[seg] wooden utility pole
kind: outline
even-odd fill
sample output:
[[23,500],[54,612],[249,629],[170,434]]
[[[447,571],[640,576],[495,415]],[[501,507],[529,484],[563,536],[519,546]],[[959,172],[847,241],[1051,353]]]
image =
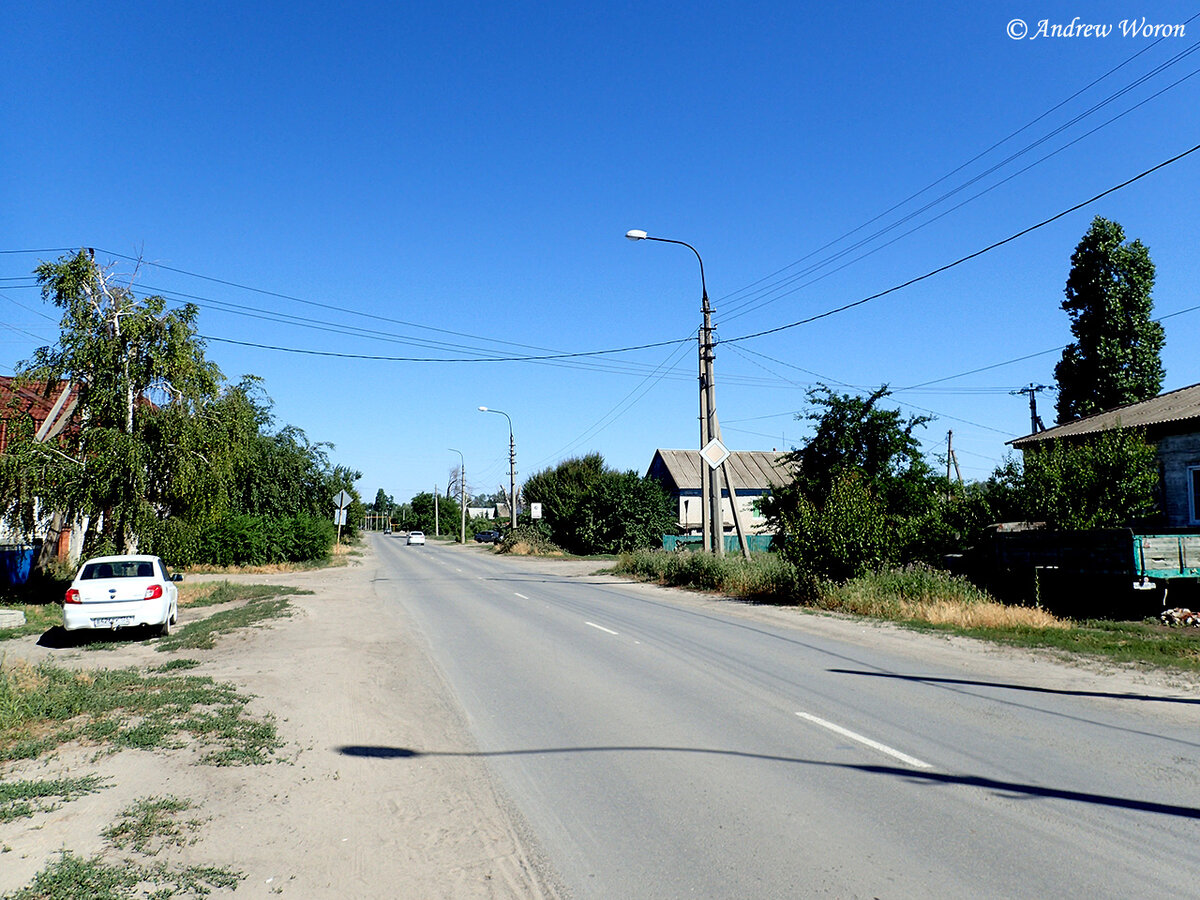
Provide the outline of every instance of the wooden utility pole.
[[1029,394],[1030,418],[1030,433],[1033,434],[1046,430],[1044,425],[1040,417],[1037,412],[1036,401],[1036,395],[1038,392],[1050,390],[1049,386],[1031,384],[1027,387],[1016,391],[1009,392],[1013,395]]

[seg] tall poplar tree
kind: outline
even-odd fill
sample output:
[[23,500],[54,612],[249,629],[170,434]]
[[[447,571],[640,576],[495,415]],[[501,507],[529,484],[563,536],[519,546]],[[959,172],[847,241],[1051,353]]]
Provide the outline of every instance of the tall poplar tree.
[[1066,347],[1054,373],[1060,390],[1056,408],[1059,424],[1119,406],[1146,400],[1158,395],[1165,375],[1160,356],[1165,334],[1161,325],[1151,319],[1153,304],[1151,295],[1156,271],[1147,248],[1139,239],[1127,243],[1121,225],[1098,216],[1075,250],[1061,308],[1071,317],[1071,331],[1075,340]]

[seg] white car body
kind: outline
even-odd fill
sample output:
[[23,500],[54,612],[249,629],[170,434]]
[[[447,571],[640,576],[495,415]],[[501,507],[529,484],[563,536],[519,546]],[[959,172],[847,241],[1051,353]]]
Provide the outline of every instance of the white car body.
[[411,531],[408,536],[407,541],[407,545],[425,545],[426,541],[424,533],[420,531]]
[[92,558],[82,565],[66,595],[63,606],[64,628],[68,631],[84,629],[113,629],[142,626],[156,626],[163,636],[178,619],[178,589],[175,583],[182,576],[171,576],[159,557],[144,555],[125,555]]

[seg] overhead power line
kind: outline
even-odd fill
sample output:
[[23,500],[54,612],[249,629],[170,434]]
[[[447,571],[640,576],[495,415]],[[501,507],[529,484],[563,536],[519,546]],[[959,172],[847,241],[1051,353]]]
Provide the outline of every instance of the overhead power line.
[[[1015,241],[1134,183],[1193,154],[1200,148],[1198,144],[1126,180],[1037,223],[953,261],[876,293],[794,322],[720,341],[725,344],[741,343],[779,333],[841,313],[897,292],[949,270]],[[290,347],[238,340],[211,335],[201,335],[204,339],[244,347],[320,357],[401,362],[459,363],[468,362],[532,362],[592,358],[677,345],[692,338],[653,342],[601,350],[521,355],[472,357],[410,357],[347,353]],[[318,306],[327,305],[261,289],[251,288],[208,276],[195,275],[201,278]],[[0,253],[49,253],[61,250],[0,250]],[[438,331],[448,331],[428,326],[415,326]],[[112,253],[127,260],[134,258]],[[184,274],[195,274],[173,269]]]
[[1124,181],[1031,226],[944,265],[879,292],[812,316],[787,324],[733,338],[723,339],[722,343],[733,343],[755,339],[774,334],[817,321],[879,299],[954,268],[1019,239],[1132,184],[1186,157],[1200,149],[1200,143],[1191,148]]
[[[945,194],[913,213],[821,261],[813,263],[800,272],[760,288],[733,305],[724,316],[727,321],[730,317],[728,313],[744,314],[751,310],[746,307],[758,308],[774,300],[768,299],[755,305],[755,301],[825,266],[879,236],[886,233],[1015,159],[1112,102],[1199,49],[1200,43],[1196,43],[1112,94],[1058,128],[1013,154],[1000,163]],[[730,301],[832,247],[903,207],[910,202],[958,173],[1061,108],[1166,39],[1159,38],[1071,95],[949,172],[870,219],[791,263],[720,299],[719,303]],[[1186,79],[1189,75],[1155,94],[1099,127],[1105,126]],[[1055,154],[1050,154],[1032,165],[1038,165]],[[1186,24],[1200,17],[1198,12],[1188,20]],[[1072,141],[1055,153],[1077,141]],[[1017,174],[1028,171],[1030,165]],[[975,199],[985,191],[969,199]],[[866,254],[854,260],[865,258]],[[1088,136],[1099,128],[1082,137]]]

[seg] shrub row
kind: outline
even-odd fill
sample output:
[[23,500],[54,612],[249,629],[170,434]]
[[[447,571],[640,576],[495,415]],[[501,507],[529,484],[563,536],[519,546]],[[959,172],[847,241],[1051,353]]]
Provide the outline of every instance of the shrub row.
[[194,528],[176,520],[162,520],[142,532],[140,543],[145,552],[157,554],[174,567],[198,565],[230,566],[237,565],[264,565],[288,562],[322,561],[328,558],[335,538],[335,528],[330,521],[307,516],[282,519],[271,519],[244,515],[229,517],[199,528]]
[[739,555],[729,555],[719,558],[709,553],[695,552],[670,552],[658,550],[644,550],[622,555],[615,571],[665,585],[694,587],[703,590],[717,591],[746,600],[788,604],[806,602],[813,596],[814,588],[810,580],[777,554],[753,554],[749,560]]

